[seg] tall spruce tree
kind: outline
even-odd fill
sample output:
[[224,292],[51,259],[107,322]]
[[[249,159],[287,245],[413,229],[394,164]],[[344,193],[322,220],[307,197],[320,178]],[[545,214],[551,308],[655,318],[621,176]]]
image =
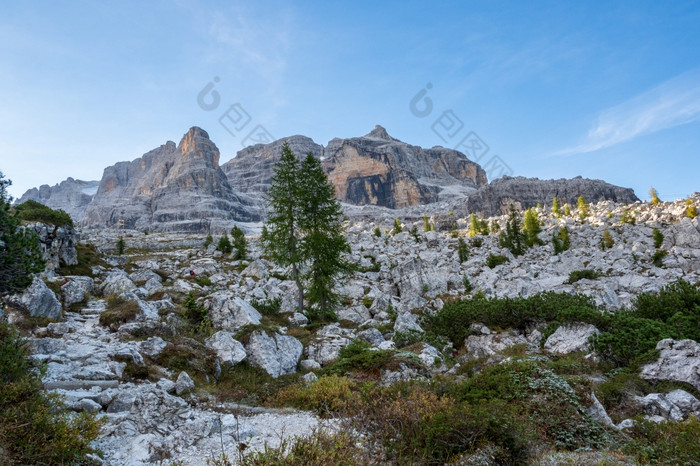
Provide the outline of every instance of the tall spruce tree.
[[505,229],[499,234],[499,242],[500,246],[509,249],[514,256],[523,255],[527,246],[526,244],[525,235],[522,231],[520,215],[512,204],[510,206],[509,217],[506,223]]
[[344,254],[350,252],[350,247],[345,238],[343,224],[344,218],[340,204],[335,197],[335,189],[323,171],[320,160],[309,153],[302,162],[299,173],[299,180],[303,188],[300,199],[300,208],[298,224],[302,234],[301,242],[303,258],[309,263],[304,276],[307,287],[307,296],[309,304],[315,308],[311,312],[322,319],[334,319],[335,315],[333,311],[339,300],[333,289],[337,276],[351,271],[351,264],[344,258]]
[[244,232],[235,224],[231,231],[232,241],[232,246],[235,251],[233,259],[236,260],[245,260],[247,253],[247,241]]
[[541,231],[541,226],[535,209],[532,208],[525,211],[523,223],[523,231],[525,234],[525,241],[529,248],[537,244],[543,244],[542,240],[537,236]]
[[285,141],[280,160],[275,166],[271,185],[266,198],[268,209],[268,216],[264,233],[261,238],[266,252],[274,262],[283,267],[289,267],[291,271],[291,278],[296,282],[298,290],[298,298],[297,305],[299,313],[303,311],[304,301],[304,291],[302,281],[301,269],[304,259],[300,245],[301,234],[299,224],[299,219],[301,207],[301,195],[302,187],[299,180],[299,161]]
[[557,197],[553,197],[552,208],[552,214],[556,217],[554,218],[559,218],[562,214],[561,208]]
[[7,192],[7,187],[11,186],[11,180],[6,180],[0,171],[0,296],[21,291],[30,285],[32,281],[31,274],[41,272],[45,264],[40,249],[38,236],[32,231],[21,227],[18,219],[11,214],[11,203],[12,199]]

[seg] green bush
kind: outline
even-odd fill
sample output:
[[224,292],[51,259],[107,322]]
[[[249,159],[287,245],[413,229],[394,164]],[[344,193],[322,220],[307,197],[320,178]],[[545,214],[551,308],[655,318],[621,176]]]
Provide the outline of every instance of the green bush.
[[234,226],[231,231],[232,241],[232,247],[235,251],[233,258],[235,260],[245,260],[247,253],[247,240],[244,233],[238,226]]
[[[296,437],[292,440],[284,439],[279,447],[275,448],[266,446],[262,452],[252,452],[243,456],[239,463],[242,466],[318,466],[371,464],[372,460],[368,457],[368,452],[361,447],[359,439],[352,434],[344,431],[334,432],[323,430],[317,430],[311,436]],[[225,458],[211,464],[213,466],[226,466],[234,464]]]
[[42,366],[32,358],[26,341],[20,338],[17,332],[11,325],[0,322],[0,460],[4,464],[60,464],[83,465],[93,464],[86,455],[96,453],[89,444],[97,437],[101,424],[93,415],[86,413],[70,415],[56,395],[46,393],[42,388],[41,374]]
[[595,270],[587,269],[577,270],[570,272],[568,279],[566,283],[572,284],[580,280],[585,279],[593,280],[599,278],[604,275],[600,272]]
[[622,224],[626,224],[635,225],[636,221],[633,210],[627,209],[626,209],[622,212],[621,216],[620,221]]
[[500,255],[489,254],[487,258],[485,263],[488,267],[493,269],[495,267],[499,265],[501,265],[508,261],[507,257]]
[[32,200],[29,200],[14,207],[15,215],[22,220],[27,222],[36,221],[53,225],[58,227],[65,226],[73,227],[73,221],[68,213],[60,209],[56,210],[52,209],[45,205]]
[[198,285],[203,287],[208,286],[212,286],[213,282],[211,281],[210,277],[202,275],[195,278],[195,283]]
[[478,237],[474,237],[469,240],[469,244],[471,247],[478,248],[482,246],[483,244],[483,238]]
[[490,327],[511,328],[523,330],[534,324],[545,322],[554,322],[561,323],[578,321],[599,324],[604,321],[604,315],[598,311],[591,298],[581,295],[548,292],[535,295],[528,298],[488,298],[478,297],[448,303],[438,312],[423,318],[424,327],[430,335],[447,337],[457,347],[461,347],[472,323],[482,323]]
[[691,416],[687,421],[675,423],[671,422],[657,423],[641,420],[627,433],[632,438],[622,449],[642,464],[691,465],[696,465],[700,456],[700,420],[696,417]]
[[300,409],[314,411],[323,416],[340,413],[348,414],[357,408],[359,401],[358,384],[346,377],[334,374],[327,376],[323,376],[309,385],[302,383],[294,384],[281,389],[271,402],[276,406],[290,406]]
[[343,374],[351,371],[372,372],[377,372],[388,364],[393,358],[393,352],[388,350],[375,350],[371,349],[371,344],[364,340],[356,339],[340,350],[338,359],[329,367],[330,372]]
[[219,240],[217,244],[216,250],[222,252],[224,255],[232,253],[233,247],[228,237],[228,235],[224,234]]
[[203,244],[203,246],[205,249],[213,243],[213,236],[210,234],[208,234]]
[[265,315],[278,315],[280,311],[281,307],[281,299],[282,298],[278,297],[273,299],[268,299],[260,301],[256,299],[252,299],[250,304],[257,310],[261,313]]
[[118,297],[110,296],[107,300],[107,305],[105,311],[102,312],[99,317],[99,324],[105,327],[109,327],[112,331],[116,331],[121,324],[134,320],[141,311],[137,301],[133,300],[126,300]]
[[379,227],[375,227],[374,232],[375,237],[381,237],[381,229]]
[[520,215],[512,204],[510,206],[509,217],[506,224],[505,230],[499,234],[499,245],[510,250],[514,256],[522,255],[527,247],[526,236],[522,229]]
[[606,228],[603,233],[600,244],[601,249],[604,250],[612,248],[614,244],[614,240],[609,230]]

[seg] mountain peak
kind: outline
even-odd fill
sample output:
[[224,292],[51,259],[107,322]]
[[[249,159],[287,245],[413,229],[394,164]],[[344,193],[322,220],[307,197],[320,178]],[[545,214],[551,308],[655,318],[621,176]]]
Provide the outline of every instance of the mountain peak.
[[388,133],[385,128],[380,125],[376,125],[372,131],[363,137],[373,138],[391,141],[394,140]]

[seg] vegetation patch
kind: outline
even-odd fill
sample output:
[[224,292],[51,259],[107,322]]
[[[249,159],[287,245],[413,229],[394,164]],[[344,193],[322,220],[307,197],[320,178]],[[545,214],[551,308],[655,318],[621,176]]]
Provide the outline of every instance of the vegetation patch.
[[100,314],[99,321],[100,325],[110,328],[111,331],[116,331],[121,324],[134,320],[141,311],[137,301],[135,300],[126,300],[122,298],[112,296],[107,299],[107,309]]
[[23,221],[28,222],[36,221],[52,225],[59,227],[64,226],[73,227],[73,221],[69,215],[61,209],[55,210],[45,205],[33,200],[29,200],[14,207],[15,215]]
[[604,275],[599,271],[588,269],[584,269],[582,270],[577,270],[570,272],[568,279],[566,283],[568,284],[572,284],[580,280],[585,279],[594,280]]

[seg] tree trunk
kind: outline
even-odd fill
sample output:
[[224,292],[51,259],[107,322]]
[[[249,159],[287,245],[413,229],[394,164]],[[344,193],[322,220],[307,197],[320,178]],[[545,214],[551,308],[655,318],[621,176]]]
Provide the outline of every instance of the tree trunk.
[[292,274],[295,282],[296,282],[298,289],[298,312],[303,314],[304,297],[303,288],[297,267],[295,263],[292,267]]

